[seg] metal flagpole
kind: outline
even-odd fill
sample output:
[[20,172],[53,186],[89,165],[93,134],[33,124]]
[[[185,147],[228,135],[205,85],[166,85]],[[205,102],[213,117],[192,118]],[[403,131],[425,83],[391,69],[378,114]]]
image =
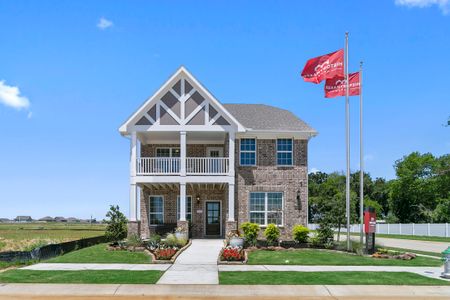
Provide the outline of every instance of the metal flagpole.
[[364,201],[364,168],[363,145],[363,98],[362,94],[363,88],[362,78],[363,68],[363,63],[361,60],[360,65],[359,77],[360,85],[360,141],[360,247],[363,247],[364,240],[363,227]]
[[348,31],[345,34],[345,66],[346,88],[346,102],[345,106],[346,112],[346,208],[347,230],[347,251],[350,251],[351,246],[350,237],[350,126],[349,103],[349,81],[348,64],[349,66],[348,59]]

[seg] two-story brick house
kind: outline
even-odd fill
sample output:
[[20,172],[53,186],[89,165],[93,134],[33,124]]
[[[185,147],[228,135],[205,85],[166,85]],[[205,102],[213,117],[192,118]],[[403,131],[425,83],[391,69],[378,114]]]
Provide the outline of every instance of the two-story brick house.
[[155,232],[159,233],[180,226],[195,238],[210,237],[223,237],[226,233],[239,227],[242,222],[249,221],[257,223],[263,227],[271,222],[279,225],[283,235],[289,235],[294,224],[307,224],[308,199],[307,188],[307,166],[308,142],[317,132],[289,111],[266,105],[252,104],[222,104],[197,80],[182,66],[120,127],[120,133],[131,140],[130,163],[130,200],[129,233],[135,233],[145,238]]

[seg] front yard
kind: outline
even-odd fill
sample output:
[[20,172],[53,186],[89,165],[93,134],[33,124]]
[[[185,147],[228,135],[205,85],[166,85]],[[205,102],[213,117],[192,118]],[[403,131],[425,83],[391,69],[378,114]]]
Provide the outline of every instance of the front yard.
[[245,284],[252,285],[345,285],[437,285],[450,285],[450,283],[443,280],[435,279],[408,272],[303,272],[281,271],[238,271],[236,272],[219,272],[219,280],[220,284],[229,285],[241,285]]
[[155,284],[164,273],[160,271],[139,271],[117,270],[91,270],[69,271],[46,271],[26,270],[16,269],[14,270],[10,270],[0,273],[0,283],[80,283],[103,284]]
[[411,260],[389,259],[366,257],[343,252],[314,249],[298,249],[296,250],[277,250],[279,251],[261,250],[251,251],[248,256],[248,264],[255,265],[329,265],[344,266],[346,265],[353,266],[357,265],[362,266],[439,266],[443,263],[438,259],[419,256]]
[[144,252],[133,252],[125,250],[107,250],[108,244],[104,243],[71,252],[61,256],[56,257],[44,262],[53,263],[118,263],[141,264],[148,264],[152,263],[151,256]]

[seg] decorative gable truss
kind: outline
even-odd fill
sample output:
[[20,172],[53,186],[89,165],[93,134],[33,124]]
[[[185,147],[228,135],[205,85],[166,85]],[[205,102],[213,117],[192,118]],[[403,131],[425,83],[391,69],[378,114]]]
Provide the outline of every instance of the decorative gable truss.
[[132,131],[175,131],[179,130],[192,131],[243,131],[243,127],[186,69],[182,67],[132,116],[120,129],[122,134]]

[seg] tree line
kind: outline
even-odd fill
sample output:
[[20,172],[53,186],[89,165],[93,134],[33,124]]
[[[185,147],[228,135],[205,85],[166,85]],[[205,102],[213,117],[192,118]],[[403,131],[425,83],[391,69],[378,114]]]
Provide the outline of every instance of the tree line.
[[[381,178],[372,178],[369,173],[364,173],[364,206],[370,206],[375,208],[378,219],[383,219],[390,223],[450,223],[450,153],[437,157],[429,153],[422,154],[418,152],[414,152],[396,161],[394,165],[396,175],[396,179],[388,180]],[[345,185],[346,179],[343,173],[334,172],[329,174],[323,172],[309,173],[309,223],[321,223],[325,218],[327,223],[337,226],[346,224],[345,211]],[[351,223],[359,223],[359,202],[360,172],[351,173],[350,187],[351,191]]]

